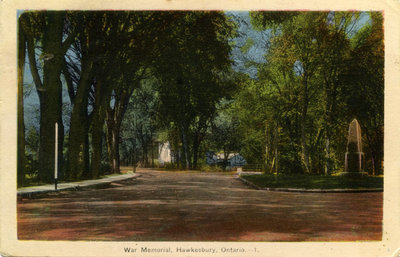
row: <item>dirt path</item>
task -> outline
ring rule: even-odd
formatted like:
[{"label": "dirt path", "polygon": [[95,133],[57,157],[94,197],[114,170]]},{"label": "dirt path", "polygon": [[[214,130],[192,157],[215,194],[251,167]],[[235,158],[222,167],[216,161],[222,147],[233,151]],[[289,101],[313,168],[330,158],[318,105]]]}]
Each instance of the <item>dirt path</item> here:
[{"label": "dirt path", "polygon": [[192,241],[336,241],[359,240],[381,240],[382,232],[382,209],[383,193],[294,193],[259,191],[249,188],[231,175],[224,175],[213,173],[198,173],[166,172],[142,170],[140,178],[120,183],[114,183],[112,187],[104,189],[93,189],[76,192],[62,192],[37,199],[19,199],[18,204],[18,230],[19,240],[75,240]]}]

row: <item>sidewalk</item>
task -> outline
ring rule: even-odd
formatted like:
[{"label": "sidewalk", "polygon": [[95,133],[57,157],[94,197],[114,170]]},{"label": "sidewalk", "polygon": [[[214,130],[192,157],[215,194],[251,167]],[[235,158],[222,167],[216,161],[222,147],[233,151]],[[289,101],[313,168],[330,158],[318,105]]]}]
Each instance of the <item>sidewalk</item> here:
[{"label": "sidewalk", "polygon": [[[127,174],[117,175],[99,179],[87,180],[75,182],[71,182],[61,183],[57,184],[57,191],[70,190],[78,190],[82,188],[86,188],[99,186],[103,186],[111,184],[111,183],[131,179],[141,175],[134,173]],[[21,188],[17,190],[17,195],[23,197],[30,197],[35,194],[40,194],[44,193],[55,192],[55,184],[47,184],[47,185],[28,187]]]}]

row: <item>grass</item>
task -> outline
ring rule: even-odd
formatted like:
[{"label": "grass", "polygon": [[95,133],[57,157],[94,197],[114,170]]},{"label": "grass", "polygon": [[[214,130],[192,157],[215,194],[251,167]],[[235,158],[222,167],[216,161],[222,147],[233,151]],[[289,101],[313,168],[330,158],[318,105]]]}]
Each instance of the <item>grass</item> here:
[{"label": "grass", "polygon": [[265,188],[291,188],[314,189],[356,189],[379,188],[383,188],[383,177],[377,177],[367,176],[355,178],[351,177],[339,176],[329,176],[307,175],[284,175],[264,174],[259,175],[243,175],[242,177],[260,187]]}]

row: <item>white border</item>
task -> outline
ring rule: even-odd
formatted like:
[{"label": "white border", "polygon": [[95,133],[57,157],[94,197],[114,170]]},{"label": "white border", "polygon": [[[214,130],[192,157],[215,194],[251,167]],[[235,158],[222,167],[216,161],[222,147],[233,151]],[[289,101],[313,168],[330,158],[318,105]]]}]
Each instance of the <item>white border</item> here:
[{"label": "white border", "polygon": [[[295,1],[287,0],[281,1],[267,0],[249,1],[243,0],[215,1],[217,0],[195,1],[169,0],[165,1],[149,0],[92,1],[70,0],[59,1],[43,0],[0,0],[0,137],[0,254],[15,256],[162,256],[166,254],[128,254],[123,252],[123,247],[136,246],[158,247],[163,246],[174,247],[178,246],[195,247],[257,247],[258,254],[252,253],[251,256],[391,256],[400,256],[400,203],[399,199],[400,193],[400,119],[398,115],[400,99],[399,85],[400,77],[400,35],[400,6],[397,0],[387,1],[361,0]],[[197,10],[201,9],[222,10],[371,10],[384,11],[385,31],[385,143],[384,147],[385,167],[384,215],[384,228],[382,241],[374,242],[318,242],[296,243],[256,242],[239,243],[185,242],[108,242],[60,241],[18,241],[16,226],[16,180],[17,82],[16,25],[18,9],[88,10],[93,9],[120,10],[165,10],[169,9],[180,10]],[[204,254],[172,254],[176,256],[207,256]],[[242,254],[229,253],[220,256],[245,256]]]}]

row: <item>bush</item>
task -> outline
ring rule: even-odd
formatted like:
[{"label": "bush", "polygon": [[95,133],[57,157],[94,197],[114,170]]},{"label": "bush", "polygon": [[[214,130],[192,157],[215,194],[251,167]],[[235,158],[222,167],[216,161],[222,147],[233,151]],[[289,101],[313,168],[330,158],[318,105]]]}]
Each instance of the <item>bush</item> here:
[{"label": "bush", "polygon": [[169,170],[176,170],[178,168],[176,163],[168,162],[166,163],[164,163],[164,169]]},{"label": "bush", "polygon": [[109,174],[111,173],[112,168],[109,162],[102,162],[101,165],[101,171],[100,175]]},{"label": "bush", "polygon": [[203,172],[222,172],[224,171],[223,168],[217,165],[200,165],[202,166],[198,168]]}]

